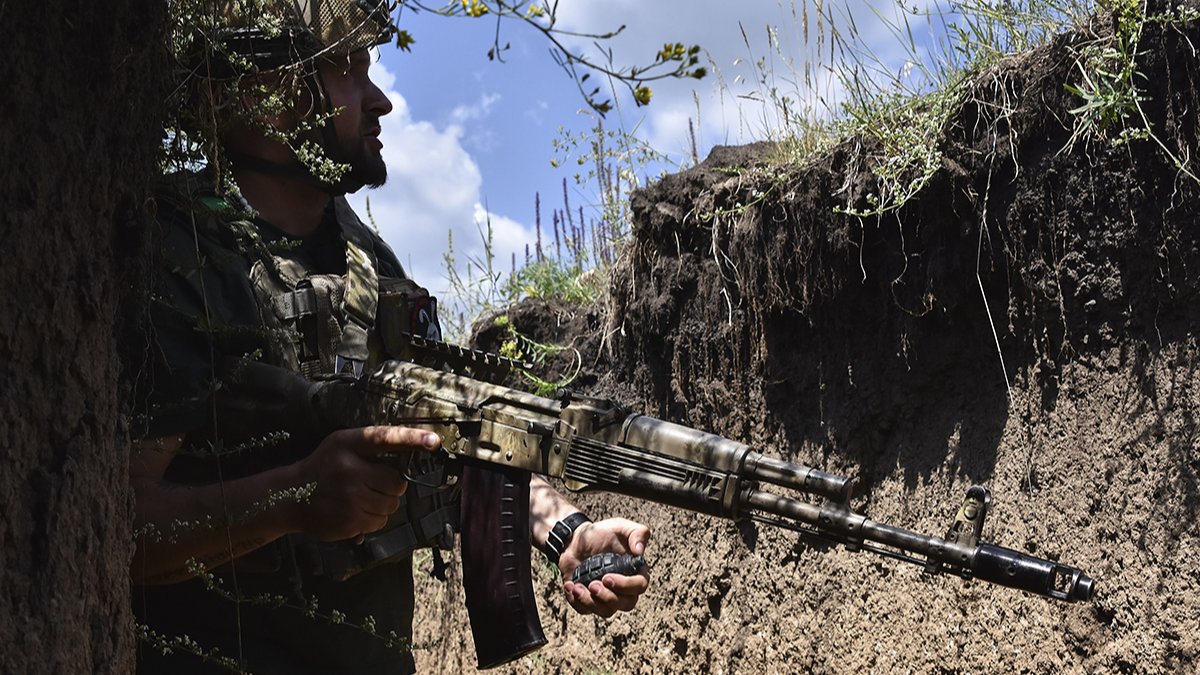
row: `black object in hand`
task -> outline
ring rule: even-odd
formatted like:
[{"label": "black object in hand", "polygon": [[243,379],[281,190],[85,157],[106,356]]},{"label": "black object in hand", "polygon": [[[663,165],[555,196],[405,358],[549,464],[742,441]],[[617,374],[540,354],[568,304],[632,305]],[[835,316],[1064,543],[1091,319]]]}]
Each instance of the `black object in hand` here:
[{"label": "black object in hand", "polygon": [[625,554],[609,553],[597,554],[590,557],[577,566],[572,575],[572,582],[587,585],[594,581],[602,579],[605,575],[610,573],[628,576],[636,573],[647,564],[644,556],[636,556]]}]

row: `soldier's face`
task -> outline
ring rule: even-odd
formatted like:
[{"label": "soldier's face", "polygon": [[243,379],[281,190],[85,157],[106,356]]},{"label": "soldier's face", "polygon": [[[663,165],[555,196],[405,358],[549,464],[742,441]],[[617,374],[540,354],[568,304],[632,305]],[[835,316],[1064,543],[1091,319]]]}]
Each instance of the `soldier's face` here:
[{"label": "soldier's face", "polygon": [[321,62],[319,66],[321,77],[333,108],[338,111],[333,120],[339,147],[325,148],[330,160],[350,165],[349,174],[342,180],[352,191],[363,185],[378,187],[386,181],[386,168],[381,154],[382,144],[380,140],[380,119],[394,108],[388,98],[369,78],[370,56],[368,50],[359,50],[347,56]]}]

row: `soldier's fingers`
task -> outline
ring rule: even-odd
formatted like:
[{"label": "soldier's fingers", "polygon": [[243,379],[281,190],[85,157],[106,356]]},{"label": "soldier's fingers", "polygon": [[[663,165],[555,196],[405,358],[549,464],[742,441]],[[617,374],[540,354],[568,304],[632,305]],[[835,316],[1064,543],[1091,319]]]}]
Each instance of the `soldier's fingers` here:
[{"label": "soldier's fingers", "polygon": [[564,589],[568,602],[579,614],[596,614],[596,604],[588,589],[582,585],[572,582],[565,582]]},{"label": "soldier's fingers", "polygon": [[638,601],[638,596],[625,596],[615,595],[610,599],[595,598],[598,615],[602,610],[608,613],[604,616],[611,616],[620,611],[630,611],[634,609]]},{"label": "soldier's fingers", "polygon": [[608,587],[604,585],[601,581],[597,580],[592,582],[588,585],[587,589],[596,605],[614,605],[618,600],[618,596]]},{"label": "soldier's fingers", "polygon": [[385,495],[396,497],[403,495],[407,487],[407,481],[403,473],[387,463],[373,463],[362,478],[364,484],[373,491]]},{"label": "soldier's fingers", "polygon": [[366,489],[357,499],[357,507],[362,511],[373,516],[387,518],[399,508],[400,502],[400,495],[390,495]]},{"label": "soldier's fingers", "polygon": [[388,519],[388,515],[372,513],[360,507],[361,512],[358,521],[358,529],[360,534],[367,534],[381,530],[387,525]]},{"label": "soldier's fingers", "polygon": [[595,581],[588,585],[586,592],[590,596],[592,612],[597,615],[606,618],[610,617],[623,608],[623,605],[628,604],[625,599],[619,597],[599,581]]},{"label": "soldier's fingers", "polygon": [[390,451],[419,448],[426,450],[435,450],[441,446],[441,439],[438,434],[425,430],[407,427],[393,426],[373,426],[362,428],[358,448],[360,455],[371,458]]},{"label": "soldier's fingers", "polygon": [[636,555],[643,555],[647,546],[650,542],[651,537],[651,533],[648,527],[638,524],[630,533],[628,541],[630,550]]},{"label": "soldier's fingers", "polygon": [[617,519],[618,523],[617,528],[625,538],[626,545],[629,551],[636,555],[643,555],[646,547],[650,541],[651,533],[648,527],[639,523],[625,519]]},{"label": "soldier's fingers", "polygon": [[635,598],[646,592],[649,586],[649,578],[646,573],[629,576],[615,574],[606,574],[601,581],[604,587],[610,589],[615,595]]},{"label": "soldier's fingers", "polygon": [[589,529],[589,534],[596,537],[604,537],[607,542],[603,547],[607,550],[622,551],[632,553],[636,555],[643,555],[650,540],[650,532],[649,528],[639,523],[623,518],[611,518],[595,523],[593,528]]}]

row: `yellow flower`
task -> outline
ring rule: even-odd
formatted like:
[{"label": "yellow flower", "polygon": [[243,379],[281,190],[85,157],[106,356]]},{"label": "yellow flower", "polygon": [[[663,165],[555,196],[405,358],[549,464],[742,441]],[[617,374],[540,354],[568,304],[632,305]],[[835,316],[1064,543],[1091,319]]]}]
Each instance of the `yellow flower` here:
[{"label": "yellow flower", "polygon": [[643,85],[644,86],[638,86],[634,91],[634,96],[635,100],[640,107],[649,104],[653,94],[651,89]]},{"label": "yellow flower", "polygon": [[542,6],[535,4],[530,4],[527,10],[527,17],[532,18],[536,18],[544,16],[545,12]]},{"label": "yellow flower", "polygon": [[661,61],[680,60],[685,53],[685,49],[683,43],[665,43],[663,49],[657,54],[657,58]]},{"label": "yellow flower", "polygon": [[477,18],[484,15],[489,11],[488,6],[479,0],[460,0],[463,8],[469,16]]}]

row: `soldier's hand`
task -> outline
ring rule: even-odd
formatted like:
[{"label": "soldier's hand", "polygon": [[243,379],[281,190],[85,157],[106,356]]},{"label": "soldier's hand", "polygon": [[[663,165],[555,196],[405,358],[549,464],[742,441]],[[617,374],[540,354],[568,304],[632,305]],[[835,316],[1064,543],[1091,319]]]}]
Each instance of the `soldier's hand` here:
[{"label": "soldier's hand", "polygon": [[[350,539],[381,529],[398,507],[408,484],[400,467],[406,465],[411,452],[436,450],[442,441],[437,434],[423,430],[397,426],[373,426],[338,431],[328,435],[311,455],[292,465],[297,485],[315,484],[315,489],[307,500],[296,504],[293,511],[294,527],[321,541],[336,541]],[[388,455],[388,462],[380,458]]]},{"label": "soldier's hand", "polygon": [[634,608],[639,598],[649,588],[649,574],[644,566],[637,575],[628,576],[610,573],[586,586],[571,581],[571,574],[580,563],[593,555],[609,552],[622,554],[643,555],[650,538],[650,530],[645,526],[626,519],[614,518],[581,525],[575,532],[568,546],[559,558],[559,567],[563,577],[563,587],[569,604],[581,614],[595,614],[607,618],[619,611],[628,611]]}]

